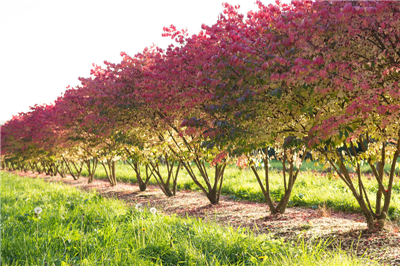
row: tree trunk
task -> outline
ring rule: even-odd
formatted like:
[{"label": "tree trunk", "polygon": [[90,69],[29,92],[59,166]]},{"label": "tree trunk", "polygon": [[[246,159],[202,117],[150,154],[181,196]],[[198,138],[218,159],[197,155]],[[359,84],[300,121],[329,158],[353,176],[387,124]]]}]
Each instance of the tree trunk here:
[{"label": "tree trunk", "polygon": [[118,185],[117,184],[116,173],[116,162],[114,159],[111,163],[111,170],[114,186]]},{"label": "tree trunk", "polygon": [[87,168],[88,172],[88,183],[92,183],[94,179],[95,172],[97,168],[98,160],[95,158],[93,158],[93,162],[90,161],[92,160],[88,160],[84,161],[85,164]]},{"label": "tree trunk", "polygon": [[[163,160],[161,161],[165,162],[165,166],[167,167],[167,176],[163,178],[162,172],[159,167],[159,163],[157,162],[150,162],[151,170],[153,174],[156,181],[160,188],[167,197],[171,197],[176,195],[176,189],[177,179],[179,172],[181,164],[179,160],[178,166],[175,171],[175,175],[174,172],[174,166],[176,161],[174,160],[170,160],[167,154],[165,154]],[[172,185],[171,183],[172,180]]]},{"label": "tree trunk", "polygon": [[218,163],[214,166],[215,172],[213,185],[208,175],[206,167],[204,161],[201,161],[198,157],[194,161],[196,166],[199,170],[202,177],[206,184],[204,187],[198,180],[191,167],[190,162],[182,162],[182,164],[185,168],[189,174],[193,181],[202,191],[213,205],[218,204],[219,202],[223,181],[224,173],[226,167],[226,163],[218,164]]},{"label": "tree trunk", "polygon": [[[80,176],[81,170],[82,172],[82,166],[83,166],[81,163],[81,167],[79,171],[78,172],[77,168],[73,162],[70,162],[70,163],[63,157],[62,157],[65,164],[66,168],[70,174],[73,178],[74,180],[78,180]],[[77,173],[74,172],[70,165],[71,164],[72,164],[77,172]]]},{"label": "tree trunk", "polygon": [[149,166],[147,164],[145,167],[146,171],[146,175],[145,179],[142,178],[141,173],[140,166],[139,162],[133,161],[132,163],[128,161],[126,161],[134,170],[136,174],[136,176],[140,191],[145,191],[147,187],[147,185],[150,179],[153,174],[152,170],[150,176],[148,172],[148,170]]},{"label": "tree trunk", "polygon": [[40,174],[42,173],[42,169],[41,168],[37,162],[33,163],[35,164],[36,171]]},{"label": "tree trunk", "polygon": [[107,177],[111,186],[116,186],[117,184],[115,172],[115,166],[116,162],[110,159],[108,159],[107,158],[106,163],[102,162],[101,163],[104,168]]},{"label": "tree trunk", "polygon": [[[269,207],[271,214],[285,213],[286,209],[290,199],[291,194],[301,166],[305,157],[306,151],[304,148],[302,155],[302,159],[301,163],[296,171],[294,171],[294,163],[292,158],[288,159],[287,149],[285,148],[283,157],[281,161],[283,168],[283,180],[284,194],[280,200],[278,205],[275,206],[275,204],[270,195],[269,172],[268,162],[269,164],[268,153],[264,153],[263,161],[265,169],[265,186],[263,183],[255,167],[251,165],[251,168],[256,177],[260,187]],[[286,173],[286,162],[288,162],[289,168],[289,175],[287,180]],[[295,151],[290,150],[290,154]]]},{"label": "tree trunk", "polygon": [[[372,207],[363,183],[360,168],[360,163],[356,163],[357,168],[358,186],[358,192],[355,187],[346,167],[345,167],[343,158],[337,149],[334,150],[338,158],[338,164],[329,159],[326,151],[320,150],[325,156],[336,172],[349,188],[359,204],[362,211],[366,219],[368,228],[370,230],[382,230],[385,224],[385,220],[387,216],[389,208],[392,188],[394,177],[395,166],[400,153],[400,142],[397,142],[397,148],[393,155],[391,168],[388,185],[386,190],[383,183],[384,175],[385,147],[386,143],[383,141],[381,153],[382,159],[379,163],[377,169],[373,163],[371,157],[366,158],[372,170],[378,185],[378,190],[376,194],[376,204],[375,213]],[[344,145],[348,156],[357,156],[357,154],[353,144],[351,142],[350,144],[354,154],[351,154],[345,142]],[[366,148],[361,137],[359,137],[359,142],[364,153],[366,152]],[[381,206],[382,194],[384,197],[384,207]],[[367,135],[367,143],[370,141]]]},{"label": "tree trunk", "polygon": [[256,168],[253,165],[250,167],[255,175],[260,187],[269,207],[271,214],[276,214],[277,212],[274,201],[272,200],[270,195],[269,178],[269,171],[267,155],[266,153],[265,156],[263,159],[265,170],[265,188],[260,177],[258,173]]},{"label": "tree trunk", "polygon": [[47,163],[43,162],[41,162],[42,168],[43,168],[43,172],[47,175],[50,175],[51,173],[50,167]]},{"label": "tree trunk", "polygon": [[24,172],[25,173],[29,172],[28,171],[27,166],[24,162],[22,165],[22,169]]}]

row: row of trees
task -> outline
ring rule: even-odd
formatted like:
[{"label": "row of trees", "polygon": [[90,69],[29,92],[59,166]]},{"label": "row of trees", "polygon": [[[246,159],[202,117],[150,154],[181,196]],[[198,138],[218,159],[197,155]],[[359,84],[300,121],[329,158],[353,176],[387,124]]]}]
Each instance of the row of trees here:
[{"label": "row of trees", "polygon": [[[32,107],[30,112],[19,114],[2,126],[2,167],[34,170],[64,176],[68,171],[76,180],[85,166],[91,183],[98,164],[104,167],[111,185],[116,185],[115,161],[126,160],[134,169],[141,190],[145,190],[149,179],[153,176],[167,196],[175,196],[178,173],[183,167],[212,204],[218,204],[226,166],[230,161],[252,169],[272,213],[284,213],[306,152],[311,153],[314,158],[334,169],[356,198],[366,218],[369,229],[382,229],[389,209],[397,159],[400,153],[399,135],[400,89],[400,2],[358,1],[351,2],[327,1],[300,1],[292,0],[291,4],[264,5],[257,1],[259,9],[244,16],[238,12],[239,7],[224,4],[224,11],[213,26],[202,25],[202,31],[192,36],[172,26],[164,29],[164,35],[175,40],[166,50],[153,46],[134,56],[121,53],[122,61],[117,64],[104,62],[105,67],[94,66],[90,78],[80,78],[81,85],[68,90],[52,104]],[[272,147],[275,151],[275,157],[283,163],[282,182],[283,195],[278,204],[271,199],[269,186],[268,151]],[[377,186],[375,199],[370,198],[364,187],[360,166],[364,162],[371,167]],[[259,175],[255,167],[258,162],[264,162],[264,176]],[[352,178],[346,166],[352,166],[356,173],[356,178]],[[167,173],[160,170],[160,162],[166,163]],[[390,172],[386,174],[383,167],[390,164]],[[206,167],[207,161],[212,168]]]}]

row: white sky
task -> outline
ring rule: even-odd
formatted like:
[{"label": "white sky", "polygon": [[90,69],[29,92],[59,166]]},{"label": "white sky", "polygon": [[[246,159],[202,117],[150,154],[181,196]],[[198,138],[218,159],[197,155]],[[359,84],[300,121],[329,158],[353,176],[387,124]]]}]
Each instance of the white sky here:
[{"label": "white sky", "polygon": [[[223,12],[222,1],[235,5],[239,3],[243,14],[256,9],[255,0],[126,0],[122,1],[116,0],[109,1],[73,0],[68,1],[54,0],[0,0],[0,123],[10,119],[13,115],[28,111],[30,105],[53,102],[64,91],[68,85],[74,86],[79,84],[78,77],[88,77],[93,63],[101,65],[104,60],[112,62],[119,62],[121,58],[119,54],[123,51],[130,55],[134,55],[153,43],[164,48],[173,40],[161,37],[162,27],[174,24],[178,29],[187,28],[190,35],[200,31],[202,23],[210,25],[216,22],[219,13]],[[263,0],[264,5],[274,1],[268,0]]]}]

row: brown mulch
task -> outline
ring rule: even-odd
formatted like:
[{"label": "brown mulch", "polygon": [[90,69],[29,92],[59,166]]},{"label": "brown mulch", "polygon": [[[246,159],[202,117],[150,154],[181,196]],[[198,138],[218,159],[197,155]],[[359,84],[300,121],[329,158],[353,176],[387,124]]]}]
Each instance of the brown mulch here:
[{"label": "brown mulch", "polygon": [[222,194],[218,205],[211,205],[204,195],[195,191],[179,191],[175,197],[167,198],[157,186],[149,185],[145,192],[140,192],[137,184],[119,183],[116,187],[111,187],[107,180],[94,180],[92,184],[87,184],[87,178],[83,177],[75,181],[71,176],[64,178],[58,177],[50,177],[43,174],[16,172],[12,173],[33,178],[42,178],[50,182],[60,182],[88,191],[95,189],[98,193],[105,197],[117,198],[125,201],[129,204],[143,203],[147,206],[156,206],[158,211],[162,210],[165,215],[175,214],[182,217],[190,216],[208,221],[214,221],[222,225],[231,226],[235,228],[247,228],[257,234],[270,234],[275,238],[283,238],[287,241],[298,241],[301,237],[306,241],[331,239],[331,247],[339,246],[344,250],[351,251],[359,256],[369,256],[388,265],[400,265],[400,227],[392,222],[388,222],[383,231],[379,232],[369,232],[363,215],[358,213],[348,213],[333,211],[322,206],[317,209],[298,207],[288,208],[284,214],[270,215],[266,204],[246,201],[238,201]]}]

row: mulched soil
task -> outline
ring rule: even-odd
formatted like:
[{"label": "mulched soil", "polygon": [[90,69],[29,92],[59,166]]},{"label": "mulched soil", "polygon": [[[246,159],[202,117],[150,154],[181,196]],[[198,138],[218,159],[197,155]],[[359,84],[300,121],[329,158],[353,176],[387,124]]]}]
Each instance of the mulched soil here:
[{"label": "mulched soil", "polygon": [[283,238],[287,241],[298,241],[301,237],[306,241],[310,241],[330,239],[332,248],[339,245],[344,250],[355,253],[359,256],[365,255],[377,259],[387,265],[400,265],[400,229],[398,225],[389,221],[382,232],[368,232],[364,216],[358,213],[346,213],[334,211],[321,207],[315,209],[300,207],[289,207],[284,214],[270,215],[266,204],[253,202],[233,200],[228,196],[222,194],[219,205],[211,205],[204,195],[195,191],[179,191],[175,197],[167,198],[157,186],[150,185],[145,192],[140,192],[138,186],[134,184],[120,183],[115,187],[111,187],[107,180],[96,180],[89,185],[85,176],[76,181],[71,177],[50,177],[43,174],[16,172],[12,173],[33,178],[42,178],[50,182],[61,182],[86,191],[95,190],[104,197],[117,198],[133,205],[140,202],[149,207],[156,207],[158,211],[162,210],[165,215],[175,214],[182,217],[190,216],[209,221],[214,221],[222,225],[237,228],[248,228],[256,234],[270,234],[275,238]]}]

